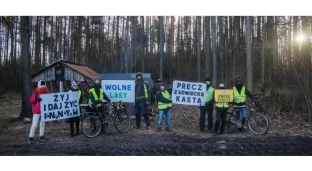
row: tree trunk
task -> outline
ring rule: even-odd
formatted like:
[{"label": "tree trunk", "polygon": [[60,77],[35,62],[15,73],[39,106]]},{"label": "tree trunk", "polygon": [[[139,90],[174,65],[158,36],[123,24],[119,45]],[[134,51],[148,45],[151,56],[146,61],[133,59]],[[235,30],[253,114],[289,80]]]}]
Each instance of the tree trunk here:
[{"label": "tree trunk", "polygon": [[293,57],[295,68],[297,65],[297,61],[299,58],[299,48],[297,40],[296,42],[297,38],[297,36],[298,32],[297,34],[298,30],[297,32],[298,25],[297,27],[298,21],[298,16],[293,16]]},{"label": "tree trunk", "polygon": [[34,64],[35,62],[34,71],[38,71],[41,67],[40,66],[41,63],[40,58],[40,47],[41,43],[40,38],[41,40],[40,35],[41,35],[40,32],[40,27],[39,22],[40,18],[38,15],[36,18],[36,25],[35,32],[36,30],[35,35],[36,38],[35,41],[36,39],[35,44],[35,59]]},{"label": "tree trunk", "polygon": [[211,18],[211,26],[212,42],[212,46],[213,62],[213,77],[212,81],[213,85],[217,85],[218,80],[217,79],[218,70],[217,65],[217,54],[216,39],[217,39],[216,32],[216,18],[217,17],[213,16]]},{"label": "tree trunk", "polygon": [[267,41],[268,45],[266,59],[267,57],[266,63],[267,61],[266,69],[268,72],[268,76],[269,76],[267,80],[269,84],[269,88],[268,89],[269,91],[273,91],[273,66],[274,50],[273,45],[274,47],[274,17],[272,16],[268,16],[267,19]]},{"label": "tree trunk", "polygon": [[51,16],[51,29],[50,33],[51,31],[50,35],[51,33],[50,38],[50,57],[48,63],[50,64],[52,62],[53,54],[54,47],[53,42],[53,36],[54,38],[53,31],[53,18],[55,17]]},{"label": "tree trunk", "polygon": [[68,19],[68,23],[67,34],[67,38],[66,53],[66,58],[64,59],[68,60],[70,59],[69,54],[70,56],[70,49],[71,35],[71,31],[70,33],[71,29],[71,18],[73,17],[69,16]]},{"label": "tree trunk", "polygon": [[247,16],[245,17],[246,33],[246,59],[247,67],[246,65],[247,73],[247,89],[252,92],[253,88],[252,79],[252,67],[252,51],[251,46],[252,48],[252,43],[251,28],[252,30],[251,23],[251,16]]},{"label": "tree trunk", "polygon": [[265,77],[265,63],[266,65],[265,59],[266,53],[265,55],[266,49],[266,33],[267,35],[266,30],[266,23],[264,15],[262,18],[262,40],[261,57],[261,92],[264,93],[265,87],[264,81]]},{"label": "tree trunk", "polygon": [[205,43],[206,48],[205,55],[205,76],[208,77],[210,76],[210,70],[211,66],[210,68],[211,52],[211,40],[210,35],[211,37],[210,30],[210,16],[207,16],[205,17],[206,21],[206,35],[205,33],[206,39],[206,45]]},{"label": "tree trunk", "polygon": [[198,23],[197,30],[197,82],[200,82],[201,78],[201,53],[200,54],[201,50],[201,17],[199,16],[197,16],[197,25]]},{"label": "tree trunk", "polygon": [[224,55],[223,57],[224,53],[223,54],[224,50],[224,46],[223,33],[223,23],[222,18],[224,17],[220,16],[218,17],[219,29],[219,46],[220,62],[220,67],[221,71],[220,76],[220,83],[221,81],[224,85],[224,59],[223,61]]},{"label": "tree trunk", "polygon": [[257,43],[258,45],[261,41],[261,37],[262,39],[261,35],[262,37],[261,32],[261,16],[257,16]]},{"label": "tree trunk", "polygon": [[121,72],[122,68],[122,61],[120,53],[121,50],[119,46],[120,46],[119,43],[119,16],[117,16],[116,27],[116,49],[115,49],[117,57],[116,55],[117,66],[116,64],[117,70],[115,71],[120,72]]},{"label": "tree trunk", "polygon": [[129,63],[130,65],[129,59],[130,61],[129,54],[129,16],[127,16],[126,23],[126,37],[125,48],[125,52],[126,68],[126,73],[129,73]]},{"label": "tree trunk", "polygon": [[31,95],[30,66],[30,36],[29,31],[30,26],[29,17],[25,16],[21,16],[21,22],[20,26],[21,30],[21,41],[22,45],[21,56],[21,77],[22,75],[21,81],[23,86],[22,87],[22,106],[21,113],[18,119],[22,119],[26,117],[30,118],[32,115],[31,110],[31,106],[29,102],[29,99]]},{"label": "tree trunk", "polygon": [[[79,16],[78,19],[78,35],[76,35],[78,40],[77,47],[78,52],[77,53],[77,62],[80,63],[81,61],[81,56],[83,55],[82,52],[82,44],[81,40],[82,36],[82,21],[83,17],[81,16]],[[86,53],[85,54],[85,55],[83,56],[88,57]]]},{"label": "tree trunk", "polygon": [[287,35],[288,40],[287,38],[288,42],[287,40],[288,45],[287,60],[287,68],[289,68],[293,66],[292,63],[293,65],[292,58],[292,42],[293,42],[292,38],[291,34],[292,36],[292,31],[291,27],[292,29],[291,24],[292,26],[291,22],[292,24],[291,20],[292,16],[289,16],[289,20],[288,31],[288,37]]},{"label": "tree trunk", "polygon": [[90,18],[91,17],[87,16],[86,31],[86,42],[85,55],[87,63],[87,64],[89,67],[91,63],[90,59],[91,61],[91,55],[89,50],[90,48],[90,38],[91,40],[90,35],[90,28],[89,30],[90,26]]},{"label": "tree trunk", "polygon": [[61,52],[62,45],[61,47],[62,43],[62,25],[63,21],[62,23],[63,17],[61,16],[59,16],[59,23],[60,21],[58,32],[58,52],[57,50],[58,55],[56,59],[62,59],[61,53],[62,51]]},{"label": "tree trunk", "polygon": [[143,74],[145,71],[144,65],[145,65],[144,49],[144,44],[145,46],[144,39],[144,16],[141,16],[140,22],[141,24],[140,40],[140,50],[141,62],[141,66],[140,68],[142,69],[140,69]]},{"label": "tree trunk", "polygon": [[48,17],[44,16],[44,24],[43,28],[44,26],[43,31],[43,53],[42,62],[42,66],[46,66],[46,24],[47,18]]},{"label": "tree trunk", "polygon": [[160,79],[163,80],[163,65],[164,49],[164,17],[162,16],[159,17],[160,27],[160,52],[159,51],[160,55],[160,60],[159,58],[160,64],[159,62],[160,66],[159,71]]},{"label": "tree trunk", "polygon": [[229,62],[228,61],[228,43],[229,45],[228,30],[229,30],[228,27],[228,17],[225,17],[225,27],[224,42],[224,66],[225,78],[225,82],[227,82],[229,78],[228,78],[229,76],[228,71],[229,73],[228,66]]}]

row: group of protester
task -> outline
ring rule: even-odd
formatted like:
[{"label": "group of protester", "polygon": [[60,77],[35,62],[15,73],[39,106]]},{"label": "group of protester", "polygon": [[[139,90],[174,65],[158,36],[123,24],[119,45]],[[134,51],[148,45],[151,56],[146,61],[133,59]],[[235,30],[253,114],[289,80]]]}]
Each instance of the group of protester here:
[{"label": "group of protester", "polygon": [[[172,88],[166,88],[166,86],[159,78],[150,90],[148,83],[144,81],[142,73],[136,73],[135,88],[135,114],[136,122],[135,129],[141,129],[141,116],[143,116],[145,123],[145,129],[150,129],[151,124],[148,116],[146,107],[150,105],[157,105],[158,111],[157,132],[161,132],[163,117],[165,117],[165,123],[166,131],[171,132],[170,123],[170,119],[172,104],[171,96],[172,92]],[[199,126],[200,132],[204,132],[205,124],[205,115],[208,114],[208,132],[217,135],[218,130],[222,135],[225,127],[226,113],[229,107],[229,102],[215,102],[214,93],[215,87],[211,84],[211,80],[209,77],[205,79],[206,89],[206,98],[205,105],[200,107],[200,117]],[[35,90],[30,98],[30,102],[33,106],[33,118],[28,140],[28,144],[32,144],[35,132],[40,119],[40,101],[42,100],[39,95],[50,93],[45,81],[41,80],[40,79]],[[86,108],[87,112],[94,112],[96,106],[103,113],[103,102],[111,103],[110,99],[101,88],[100,79],[94,79],[93,85],[89,90],[88,106]],[[246,108],[245,106],[246,96],[248,96],[252,99],[254,99],[253,95],[249,92],[243,84],[241,79],[237,79],[234,88],[233,86],[234,98],[233,106],[239,107],[242,114],[242,127],[238,129],[241,131],[244,129],[244,125],[246,121]],[[79,117],[73,117],[69,119],[70,127],[70,136],[80,135],[80,118]],[[72,80],[69,92],[78,91],[79,103],[82,103],[81,93],[76,82]],[[45,122],[40,121],[39,142],[46,142],[44,136]],[[213,118],[212,116],[215,105],[216,112],[216,120],[213,126]],[[218,89],[225,89],[224,84],[220,84]],[[238,112],[236,116],[238,120],[241,114]],[[74,125],[75,123],[76,133],[74,130]],[[150,93],[152,97],[149,97]],[[219,125],[221,120],[221,126]]]}]

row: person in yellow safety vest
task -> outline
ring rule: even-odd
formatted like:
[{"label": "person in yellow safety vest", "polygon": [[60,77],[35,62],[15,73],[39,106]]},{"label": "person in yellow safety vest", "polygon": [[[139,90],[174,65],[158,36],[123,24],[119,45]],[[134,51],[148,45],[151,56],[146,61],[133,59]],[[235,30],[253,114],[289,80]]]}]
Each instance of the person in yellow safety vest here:
[{"label": "person in yellow safety vest", "polygon": [[166,89],[166,87],[164,83],[161,83],[160,86],[160,91],[158,91],[157,96],[159,114],[158,115],[158,120],[157,125],[158,127],[157,132],[160,132],[161,130],[163,117],[165,114],[166,122],[166,131],[171,132],[173,131],[170,128],[170,118],[171,110],[170,112],[172,105],[172,101],[170,97],[172,93],[172,88]]},{"label": "person in yellow safety vest", "polygon": [[110,98],[106,95],[102,88],[101,89],[100,79],[96,78],[94,81],[94,85],[93,86],[89,91],[89,97],[88,104],[87,109],[86,107],[87,112],[96,112],[96,108],[94,107],[98,107],[99,111],[103,113],[103,110],[102,103],[106,102],[105,101],[105,99],[108,103],[112,103],[111,102]]},{"label": "person in yellow safety vest", "polygon": [[252,100],[253,101],[255,102],[255,98],[254,97],[247,89],[243,84],[241,79],[237,79],[234,87],[233,88],[234,97],[233,102],[233,106],[235,109],[240,108],[240,111],[238,109],[238,112],[236,114],[236,119],[240,120],[240,112],[242,113],[242,119],[241,124],[242,122],[242,127],[237,129],[240,131],[243,131],[244,129],[244,125],[246,121],[246,108],[245,104],[246,100],[246,96],[250,97]]},{"label": "person in yellow safety vest", "polygon": [[[227,111],[229,107],[229,103],[227,102],[215,102],[216,110],[217,111],[216,114],[216,119],[214,127],[213,135],[216,136],[219,129],[220,121],[222,120],[220,128],[220,135],[222,135],[224,131],[225,127],[225,124],[227,115]],[[220,84],[219,87],[219,89],[225,89],[225,88],[224,84]]]},{"label": "person in yellow safety vest", "polygon": [[206,97],[205,106],[200,106],[200,118],[199,125],[201,134],[203,131],[204,133],[205,123],[205,116],[207,112],[208,122],[208,132],[211,133],[212,133],[213,125],[213,119],[212,115],[214,107],[213,105],[214,99],[213,100],[214,92],[214,87],[211,83],[211,80],[208,76],[205,80],[206,85]]},{"label": "person in yellow safety vest", "polygon": [[[79,132],[80,129],[79,128],[80,117],[78,116],[76,117],[69,118],[70,128],[70,135],[73,136],[81,134]],[[78,89],[78,87],[77,83],[73,80],[72,79],[71,86],[71,90],[68,91],[71,92],[78,91],[78,94],[79,104],[83,103],[82,102],[81,94],[81,90]],[[74,124],[75,122],[76,130],[76,135],[74,132]]]},{"label": "person in yellow safety vest", "polygon": [[135,109],[136,125],[135,129],[140,129],[141,115],[143,116],[146,123],[146,129],[150,129],[150,120],[147,114],[146,106],[150,104],[150,89],[148,84],[144,82],[142,73],[138,72],[136,75],[135,88]]}]

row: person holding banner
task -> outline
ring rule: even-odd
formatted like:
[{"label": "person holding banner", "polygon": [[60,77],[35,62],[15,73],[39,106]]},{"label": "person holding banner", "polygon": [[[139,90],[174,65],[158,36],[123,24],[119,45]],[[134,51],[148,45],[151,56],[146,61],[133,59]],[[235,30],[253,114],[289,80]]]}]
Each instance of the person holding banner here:
[{"label": "person holding banner", "polygon": [[244,129],[244,123],[245,125],[247,115],[246,114],[246,108],[245,104],[246,100],[246,95],[252,99],[254,101],[255,101],[254,97],[247,89],[243,84],[241,79],[237,79],[234,87],[233,88],[234,97],[233,106],[235,109],[239,108],[238,112],[236,114],[236,119],[240,120],[240,111],[242,114],[242,119],[241,124],[242,122],[242,127],[237,129],[240,131],[243,131]]},{"label": "person holding banner", "polygon": [[212,133],[213,125],[213,120],[212,116],[214,105],[213,107],[214,98],[213,100],[214,92],[214,88],[211,84],[211,80],[208,76],[205,80],[206,85],[206,99],[205,106],[200,106],[200,132],[204,132],[205,124],[205,116],[207,112],[208,118],[208,132],[211,133]]},{"label": "person holding banner", "polygon": [[[225,124],[227,115],[227,111],[229,107],[229,103],[227,102],[216,102],[215,104],[217,112],[216,113],[216,120],[215,122],[213,135],[216,136],[219,129],[219,125],[221,120],[222,120],[220,128],[220,134],[222,135],[224,131],[225,127]],[[219,87],[219,89],[225,89],[225,88],[224,84],[220,84]]]},{"label": "person holding banner", "polygon": [[[40,118],[41,116],[40,101],[42,100],[40,97],[41,94],[48,94],[50,93],[45,81],[41,80],[39,81],[38,82],[37,87],[30,97],[30,102],[33,106],[32,110],[33,112],[33,116],[32,123],[29,135],[28,142],[29,145],[32,144],[34,135]],[[39,140],[41,142],[46,142],[45,138],[44,137],[45,122],[41,122],[40,120]]]},{"label": "person holding banner", "polygon": [[158,117],[157,127],[158,126],[157,132],[160,132],[161,130],[163,117],[165,114],[166,120],[166,131],[171,132],[173,131],[170,128],[170,112],[172,105],[172,101],[170,97],[170,96],[172,93],[172,88],[166,89],[165,85],[166,84],[162,83],[160,85],[160,90],[162,90],[157,93],[158,108],[159,112]]},{"label": "person holding banner", "polygon": [[99,111],[103,113],[103,108],[102,103],[106,102],[105,101],[105,100],[109,103],[111,103],[111,101],[110,99],[105,93],[101,87],[100,83],[100,79],[96,78],[94,81],[94,85],[93,86],[89,91],[89,97],[88,104],[87,109],[86,107],[87,112],[96,112],[95,106],[96,107],[98,107]]},{"label": "person holding banner", "polygon": [[[76,117],[69,118],[70,126],[71,137],[72,136],[81,134],[79,132],[80,117],[78,116]],[[71,90],[68,91],[71,92],[78,91],[78,95],[79,103],[80,104],[82,103],[81,92],[82,91],[78,89],[78,87],[77,83],[73,80],[72,79],[71,86]],[[74,124],[75,122],[76,130],[76,135],[74,132]]]},{"label": "person holding banner", "polygon": [[149,105],[150,100],[149,95],[150,97],[150,90],[148,84],[145,83],[143,79],[142,72],[141,74],[140,72],[136,74],[135,89],[135,109],[136,125],[136,129],[140,129],[141,115],[143,116],[146,123],[146,129],[150,129],[150,120],[147,114],[146,106]]}]

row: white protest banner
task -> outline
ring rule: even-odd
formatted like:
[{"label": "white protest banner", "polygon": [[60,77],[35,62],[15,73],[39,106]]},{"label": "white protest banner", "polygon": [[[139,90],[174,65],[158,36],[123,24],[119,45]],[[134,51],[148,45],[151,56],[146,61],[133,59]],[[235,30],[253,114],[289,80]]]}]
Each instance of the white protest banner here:
[{"label": "white protest banner", "polygon": [[200,105],[204,106],[205,105],[206,91],[206,84],[204,83],[191,82],[181,81],[175,81],[173,82],[172,97],[172,102],[176,104],[195,105],[200,106]]},{"label": "white protest banner", "polygon": [[78,95],[78,91],[73,91],[75,92],[65,92],[59,93],[43,94],[39,96],[43,99],[40,103],[41,113],[41,119],[43,122],[63,119],[80,116],[80,111]]},{"label": "white protest banner", "polygon": [[135,102],[135,80],[102,80],[101,85],[102,83],[102,88],[105,93],[110,99],[113,102],[117,102],[121,100],[123,101],[121,102]]}]

